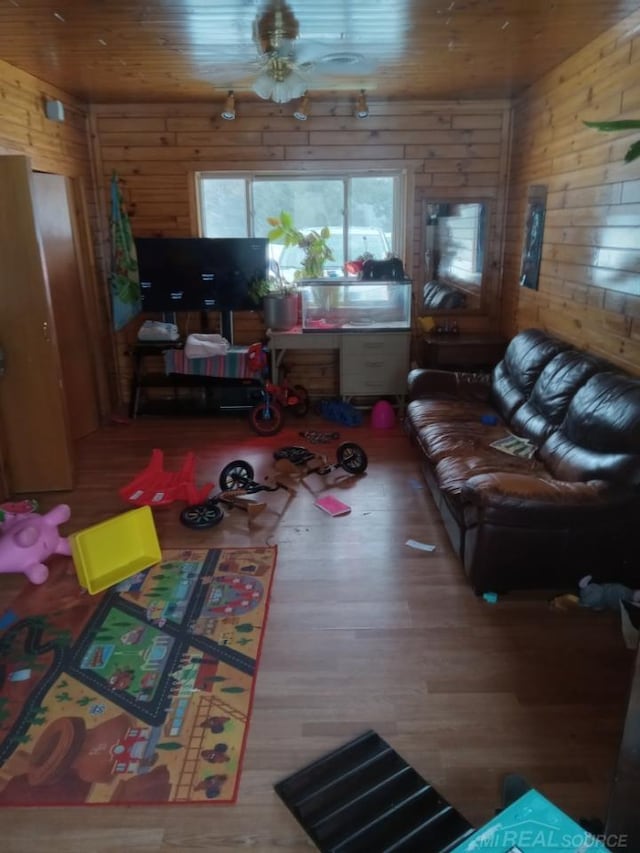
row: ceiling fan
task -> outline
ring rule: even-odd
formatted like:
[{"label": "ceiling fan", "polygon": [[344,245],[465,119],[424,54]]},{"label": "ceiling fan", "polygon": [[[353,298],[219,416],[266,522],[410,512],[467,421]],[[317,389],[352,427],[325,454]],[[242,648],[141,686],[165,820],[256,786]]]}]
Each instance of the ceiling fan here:
[{"label": "ceiling fan", "polygon": [[[376,66],[361,53],[349,49],[349,45],[342,39],[336,44],[299,40],[299,24],[291,9],[284,0],[271,0],[260,16],[254,21],[253,38],[258,50],[258,57],[252,64],[258,75],[249,83],[251,89],[263,99],[281,103],[286,103],[305,94],[310,89],[362,88],[365,84],[364,76],[371,73]],[[366,83],[366,88],[373,88],[370,83]]]}]

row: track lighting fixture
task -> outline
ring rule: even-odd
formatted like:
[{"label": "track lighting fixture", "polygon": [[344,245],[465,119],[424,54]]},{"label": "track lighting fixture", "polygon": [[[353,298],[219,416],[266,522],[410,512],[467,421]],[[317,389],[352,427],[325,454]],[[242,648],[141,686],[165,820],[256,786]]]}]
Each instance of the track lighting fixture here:
[{"label": "track lighting fixture", "polygon": [[355,115],[359,118],[366,118],[369,114],[369,110],[364,89],[361,89],[358,97],[356,107],[356,111]]},{"label": "track lighting fixture", "polygon": [[304,121],[308,119],[310,115],[310,99],[307,93],[305,92],[298,106],[295,110],[293,114],[296,119],[300,121]]},{"label": "track lighting fixture", "polygon": [[223,110],[220,115],[222,119],[229,120],[233,120],[236,118],[235,105],[235,99],[234,92],[230,90],[226,99]]}]

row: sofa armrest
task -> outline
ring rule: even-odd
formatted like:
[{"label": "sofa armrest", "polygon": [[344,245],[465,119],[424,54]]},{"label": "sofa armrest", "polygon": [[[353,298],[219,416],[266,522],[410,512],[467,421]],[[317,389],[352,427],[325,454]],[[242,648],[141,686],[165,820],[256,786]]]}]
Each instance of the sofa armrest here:
[{"label": "sofa armrest", "polygon": [[487,402],[490,397],[490,376],[486,374],[459,372],[426,368],[418,368],[410,371],[408,377],[408,394],[410,400],[438,395],[446,395],[459,398]]},{"label": "sofa armrest", "polygon": [[605,511],[615,513],[637,499],[632,489],[602,480],[592,480],[584,482],[569,482],[543,478],[530,474],[506,472],[473,475],[462,486],[461,493],[464,500],[476,507],[485,520],[519,523],[534,527],[538,524],[549,524],[556,527],[564,525],[575,519],[580,521],[580,526],[588,525],[588,519]]}]

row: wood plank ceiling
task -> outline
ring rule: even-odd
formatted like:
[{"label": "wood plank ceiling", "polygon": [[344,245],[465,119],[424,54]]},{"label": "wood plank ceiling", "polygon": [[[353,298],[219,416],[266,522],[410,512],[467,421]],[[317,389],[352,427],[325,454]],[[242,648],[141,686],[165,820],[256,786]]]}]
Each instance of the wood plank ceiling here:
[{"label": "wood plank ceiling", "polygon": [[374,98],[429,99],[510,98],[611,26],[639,8],[638,0],[409,0],[288,0],[279,0],[148,0],[142,3],[119,0],[0,0],[0,58],[82,99],[94,103],[207,101],[229,89],[251,92],[251,85],[261,70],[258,29],[268,30],[275,8],[280,6],[288,28],[294,59],[308,79],[308,90],[315,92],[365,89]]}]

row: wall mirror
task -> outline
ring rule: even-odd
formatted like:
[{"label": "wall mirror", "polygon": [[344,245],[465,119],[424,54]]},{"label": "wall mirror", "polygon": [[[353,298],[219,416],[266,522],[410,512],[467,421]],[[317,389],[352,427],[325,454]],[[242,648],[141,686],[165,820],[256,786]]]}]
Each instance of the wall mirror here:
[{"label": "wall mirror", "polygon": [[489,202],[485,200],[440,200],[424,199],[421,229],[422,242],[423,286],[421,313],[427,315],[432,313],[458,311],[478,311],[482,308],[483,280],[486,275],[488,255],[488,230],[491,211]]}]

